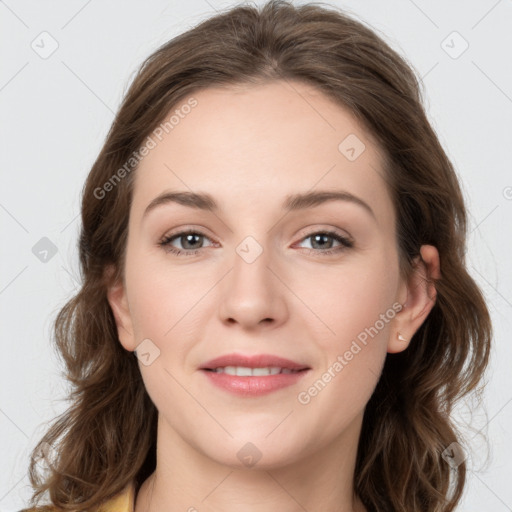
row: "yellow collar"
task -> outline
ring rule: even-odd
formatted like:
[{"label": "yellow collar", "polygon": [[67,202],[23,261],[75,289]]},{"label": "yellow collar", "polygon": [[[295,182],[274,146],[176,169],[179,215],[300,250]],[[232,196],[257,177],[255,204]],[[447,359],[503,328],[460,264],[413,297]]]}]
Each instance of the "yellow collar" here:
[{"label": "yellow collar", "polygon": [[98,512],[134,512],[135,504],[135,482],[133,481],[127,485],[123,491],[106,502],[99,508]]}]

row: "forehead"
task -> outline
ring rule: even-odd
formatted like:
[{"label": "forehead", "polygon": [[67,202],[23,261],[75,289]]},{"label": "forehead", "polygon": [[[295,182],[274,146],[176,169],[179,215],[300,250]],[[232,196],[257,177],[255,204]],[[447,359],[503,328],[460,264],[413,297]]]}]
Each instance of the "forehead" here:
[{"label": "forehead", "polygon": [[133,206],[134,214],[141,216],[144,208],[154,197],[166,190],[182,190],[208,192],[222,203],[229,204],[231,211],[247,199],[261,198],[258,208],[280,203],[285,195],[317,189],[344,189],[375,206],[377,215],[391,214],[392,207],[384,180],[380,149],[373,138],[347,109],[339,105],[312,86],[301,82],[281,80],[260,85],[240,85],[223,88],[217,87],[200,90],[173,107],[166,117],[164,123],[172,118],[172,123],[163,124],[150,136],[156,144],[141,161],[135,175]]}]

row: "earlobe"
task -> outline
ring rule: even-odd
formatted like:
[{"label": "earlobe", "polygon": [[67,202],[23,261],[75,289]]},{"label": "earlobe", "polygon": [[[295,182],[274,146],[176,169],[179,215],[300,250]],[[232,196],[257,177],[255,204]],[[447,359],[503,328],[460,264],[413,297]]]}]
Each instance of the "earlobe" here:
[{"label": "earlobe", "polygon": [[432,245],[423,245],[420,250],[420,256],[416,257],[414,270],[406,286],[407,296],[402,309],[395,317],[394,330],[391,334],[388,344],[388,353],[400,352],[406,349],[416,331],[420,328],[435,304],[437,293],[435,285],[432,281],[440,278],[440,264],[438,250]]},{"label": "earlobe", "polygon": [[[115,319],[119,340],[125,349],[131,351],[135,350],[135,346],[130,312],[127,300],[125,286],[121,279],[120,281],[107,285],[107,299],[112,310]],[[111,277],[112,274],[112,269],[107,269],[106,274]]]}]

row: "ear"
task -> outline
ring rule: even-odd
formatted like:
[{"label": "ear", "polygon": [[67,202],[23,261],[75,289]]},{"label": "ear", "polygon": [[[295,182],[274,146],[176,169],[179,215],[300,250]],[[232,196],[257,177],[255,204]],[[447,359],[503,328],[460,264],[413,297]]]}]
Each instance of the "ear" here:
[{"label": "ear", "polygon": [[435,304],[437,293],[435,284],[427,280],[440,279],[440,266],[438,250],[433,245],[423,245],[420,249],[420,255],[415,259],[414,270],[408,282],[402,284],[401,295],[405,297],[405,301],[400,301],[403,306],[394,318],[394,326],[388,342],[388,353],[394,353],[401,352],[407,348],[414,334],[421,326]]},{"label": "ear", "polygon": [[129,306],[127,300],[125,285],[122,279],[115,281],[111,280],[114,273],[114,268],[110,265],[106,270],[106,281],[109,283],[107,287],[107,298],[113,313],[116,323],[119,340],[124,348],[129,351],[135,351],[136,345],[133,334],[133,328]]}]

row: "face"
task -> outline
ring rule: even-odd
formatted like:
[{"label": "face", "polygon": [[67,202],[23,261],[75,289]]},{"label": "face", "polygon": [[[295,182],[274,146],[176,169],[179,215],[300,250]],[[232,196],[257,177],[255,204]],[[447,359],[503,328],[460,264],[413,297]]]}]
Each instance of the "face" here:
[{"label": "face", "polygon": [[[299,82],[278,81],[258,86],[203,90],[193,95],[198,103],[158,140],[137,169],[130,213],[124,282],[109,290],[109,300],[116,317],[120,341],[128,351],[138,349],[139,365],[148,393],[156,406],[168,440],[186,445],[216,462],[241,467],[243,450],[260,454],[260,468],[284,465],[339,444],[355,442],[364,409],[377,382],[387,353],[406,349],[407,342],[396,341],[398,328],[408,340],[424,318],[424,303],[400,277],[393,204],[385,184],[379,148],[351,114],[313,88]],[[298,373],[256,377],[222,375],[203,369],[209,360],[229,354],[252,356],[263,354],[289,359],[305,369]],[[166,199],[155,201],[162,193],[208,194],[209,203]],[[338,199],[297,200],[301,194],[338,193]],[[260,391],[271,382],[275,389]],[[268,360],[255,366],[273,366]],[[410,305],[398,312],[407,299]]]}]

